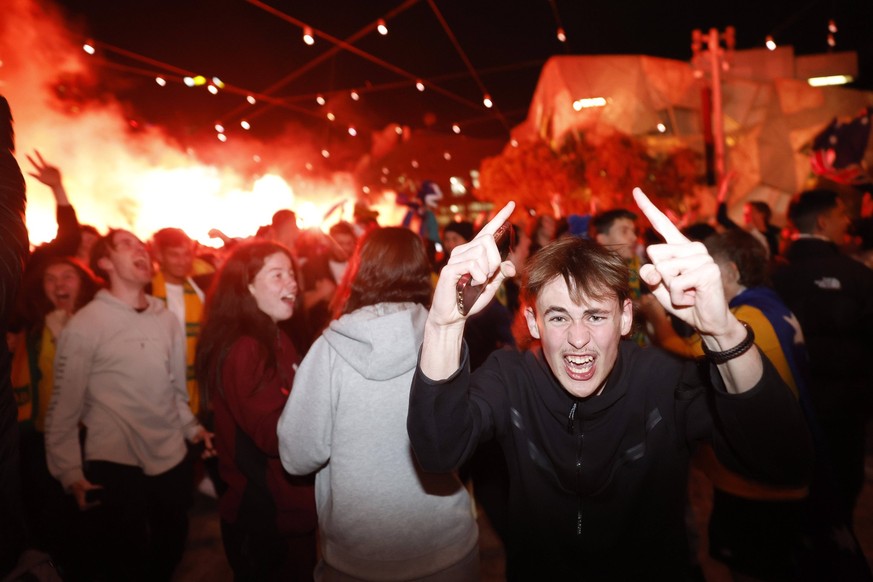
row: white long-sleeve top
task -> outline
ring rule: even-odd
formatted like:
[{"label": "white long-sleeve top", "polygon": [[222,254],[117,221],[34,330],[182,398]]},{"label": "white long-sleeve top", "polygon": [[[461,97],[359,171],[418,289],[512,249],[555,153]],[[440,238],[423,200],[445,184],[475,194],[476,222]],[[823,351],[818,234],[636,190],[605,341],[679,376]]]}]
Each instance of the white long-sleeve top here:
[{"label": "white long-sleeve top", "polygon": [[86,460],[103,460],[142,468],[146,475],[156,475],[171,469],[186,456],[185,438],[192,439],[200,426],[189,409],[186,385],[186,365],[183,357],[185,337],[178,323],[160,300],[147,295],[148,307],[141,313],[102,289],[92,301],[73,316],[59,337],[54,368],[54,389],[47,413],[45,434],[48,469],[66,487],[84,478],[78,434],[80,422],[88,428],[83,454]]}]

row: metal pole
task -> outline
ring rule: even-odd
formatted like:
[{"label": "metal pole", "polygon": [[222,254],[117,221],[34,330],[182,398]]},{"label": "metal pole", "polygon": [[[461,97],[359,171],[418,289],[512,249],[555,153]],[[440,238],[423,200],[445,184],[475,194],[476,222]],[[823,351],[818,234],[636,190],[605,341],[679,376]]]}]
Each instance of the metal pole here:
[{"label": "metal pole", "polygon": [[722,103],[721,71],[722,63],[719,33],[717,29],[711,28],[709,32],[708,47],[711,58],[712,116],[712,126],[714,146],[714,159],[716,184],[720,183],[725,173],[724,146],[724,119]]}]

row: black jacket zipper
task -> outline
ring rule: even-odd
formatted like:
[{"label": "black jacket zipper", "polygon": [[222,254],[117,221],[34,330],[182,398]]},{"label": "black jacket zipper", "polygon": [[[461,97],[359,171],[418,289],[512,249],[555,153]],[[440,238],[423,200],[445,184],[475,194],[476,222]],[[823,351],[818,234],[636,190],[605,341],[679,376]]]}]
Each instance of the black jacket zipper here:
[{"label": "black jacket zipper", "polygon": [[[580,430],[577,435],[578,443],[575,463],[576,471],[577,493],[578,506],[577,504],[576,529],[576,535],[581,537],[582,531],[582,497],[581,493],[582,487],[582,449],[584,436]],[[575,401],[570,410],[567,429],[570,434],[575,434],[575,414],[577,406]]]}]

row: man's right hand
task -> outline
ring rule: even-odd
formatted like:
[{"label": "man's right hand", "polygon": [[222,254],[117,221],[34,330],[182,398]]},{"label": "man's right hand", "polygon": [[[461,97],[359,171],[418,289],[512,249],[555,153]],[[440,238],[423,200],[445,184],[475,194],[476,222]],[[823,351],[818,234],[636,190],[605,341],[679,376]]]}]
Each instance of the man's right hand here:
[{"label": "man's right hand", "polygon": [[86,498],[88,490],[102,490],[103,487],[90,483],[86,478],[73,483],[70,487],[70,491],[74,497],[80,510],[84,511],[100,505],[101,501],[88,502]]},{"label": "man's right hand", "polygon": [[457,300],[457,283],[462,276],[469,273],[473,278],[471,284],[486,286],[482,294],[468,310],[467,316],[482,310],[491,300],[504,279],[515,275],[515,269],[510,260],[502,261],[493,235],[513,212],[516,203],[510,202],[493,217],[470,242],[458,246],[454,249],[445,267],[441,270],[435,291],[429,319],[439,325],[454,325],[467,319],[459,312]]},{"label": "man's right hand", "polygon": [[[437,282],[426,325],[420,363],[422,372],[433,381],[448,378],[459,366],[461,344],[464,325],[467,317],[480,311],[490,302],[504,279],[515,275],[515,268],[510,260],[501,261],[500,253],[494,240],[494,234],[511,215],[516,204],[510,201],[477,235],[473,240],[454,249]],[[472,274],[473,284],[485,285],[484,291],[469,309],[465,316],[460,313],[457,300],[457,285],[460,278],[467,273]]]}]

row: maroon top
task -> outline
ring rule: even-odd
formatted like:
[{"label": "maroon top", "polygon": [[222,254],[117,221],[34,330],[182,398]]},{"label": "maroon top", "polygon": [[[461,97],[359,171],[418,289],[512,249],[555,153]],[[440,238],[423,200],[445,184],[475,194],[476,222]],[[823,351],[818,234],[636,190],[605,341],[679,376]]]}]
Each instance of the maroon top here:
[{"label": "maroon top", "polygon": [[216,448],[218,453],[220,473],[228,488],[219,501],[221,519],[263,533],[273,530],[279,534],[299,534],[314,531],[317,522],[314,497],[313,478],[292,477],[284,471],[279,456],[277,429],[278,420],[285,406],[300,358],[288,337],[280,331],[276,345],[278,372],[273,370],[264,375],[264,351],[252,337],[242,336],[232,345],[223,363],[221,379],[223,394],[213,389],[213,398]]}]

